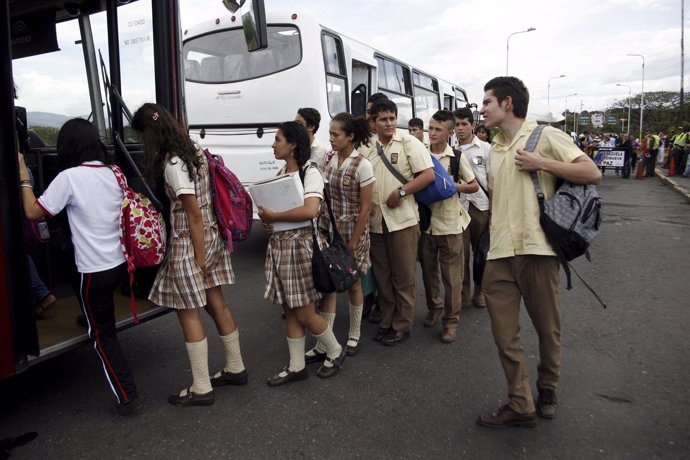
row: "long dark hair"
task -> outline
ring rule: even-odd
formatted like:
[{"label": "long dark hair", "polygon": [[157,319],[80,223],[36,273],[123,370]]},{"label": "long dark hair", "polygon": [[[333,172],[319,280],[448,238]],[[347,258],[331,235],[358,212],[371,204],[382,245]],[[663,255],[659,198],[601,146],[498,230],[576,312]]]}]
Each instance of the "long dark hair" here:
[{"label": "long dark hair", "polygon": [[332,120],[338,122],[343,132],[347,135],[354,134],[352,142],[355,148],[359,148],[363,144],[368,146],[370,137],[368,121],[361,117],[356,117],[347,112],[343,112],[336,115]]},{"label": "long dark hair", "polygon": [[111,163],[112,159],[101,139],[98,131],[92,123],[84,119],[79,118],[75,118],[66,122],[62,127],[59,132],[57,140],[57,153],[59,170],[62,170],[77,166],[87,161],[100,161],[107,164]]},{"label": "long dark hair", "polygon": [[282,123],[278,126],[278,130],[281,131],[287,142],[296,144],[296,148],[294,152],[294,157],[298,164],[300,169],[301,170],[311,157],[310,145],[308,135],[306,129],[299,123],[292,121]]},{"label": "long dark hair", "polygon": [[150,103],[144,103],[134,114],[131,121],[131,127],[140,135],[145,154],[145,165],[147,176],[156,183],[162,180],[165,164],[172,156],[177,156],[186,166],[191,180],[195,180],[195,173],[200,165],[196,147],[184,128],[167,110],[158,104]]},{"label": "long dark hair", "polygon": [[486,142],[489,143],[491,143],[491,138],[492,138],[490,129],[483,125],[484,124],[480,125],[476,128],[476,133],[474,134],[478,134],[480,132],[478,131],[483,131],[487,134],[487,138]]}]

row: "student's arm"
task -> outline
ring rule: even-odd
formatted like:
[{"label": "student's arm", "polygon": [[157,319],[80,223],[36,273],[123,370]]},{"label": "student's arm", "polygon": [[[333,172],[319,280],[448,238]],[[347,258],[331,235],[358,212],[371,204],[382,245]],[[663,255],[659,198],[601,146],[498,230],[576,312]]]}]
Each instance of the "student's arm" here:
[{"label": "student's arm", "polygon": [[354,251],[361,236],[364,232],[368,224],[369,215],[371,211],[374,183],[369,184],[360,188],[360,204],[358,217],[351,237],[348,243],[348,247],[354,256]]},{"label": "student's arm", "polygon": [[[422,171],[412,180],[403,185],[401,188],[409,195],[416,193],[434,181],[435,177],[433,167]],[[396,208],[399,204],[400,198],[399,189],[394,189],[389,195],[386,202],[389,208]]]},{"label": "student's arm", "polygon": [[205,271],[205,256],[204,231],[201,212],[194,194],[181,194],[179,197],[187,218],[196,263],[202,271]]},{"label": "student's arm", "polygon": [[35,194],[34,196],[33,188],[27,185],[31,185],[29,173],[27,166],[26,166],[23,154],[19,153],[18,155],[19,167],[19,172],[21,188],[21,196],[24,212],[26,217],[31,220],[36,220],[45,216],[43,209],[37,204]]},{"label": "student's arm", "polygon": [[547,172],[575,184],[592,184],[597,185],[601,183],[602,179],[601,171],[597,167],[595,163],[585,155],[580,156],[570,163],[543,157],[539,152],[529,152],[523,149],[518,149],[515,159],[515,163],[520,171],[530,172],[535,171],[542,171]]},{"label": "student's arm", "polygon": [[477,192],[479,189],[479,185],[476,179],[476,177],[467,159],[461,155],[459,163],[460,174],[460,178],[466,182],[464,184],[459,182],[455,184],[456,190],[460,193],[464,193],[469,194]]}]

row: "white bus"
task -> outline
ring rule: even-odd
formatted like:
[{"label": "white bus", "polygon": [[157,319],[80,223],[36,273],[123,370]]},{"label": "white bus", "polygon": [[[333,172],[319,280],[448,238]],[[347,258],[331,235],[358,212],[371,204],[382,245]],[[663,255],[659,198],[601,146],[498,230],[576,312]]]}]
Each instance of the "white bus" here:
[{"label": "white bus", "polygon": [[190,133],[199,137],[201,144],[220,155],[245,185],[275,175],[280,167],[273,157],[271,146],[276,128],[282,121],[293,120],[299,107],[314,107],[321,113],[322,121],[316,136],[324,142],[328,143],[328,124],[331,117],[345,111],[364,116],[367,97],[376,92],[385,93],[398,105],[398,125],[406,129],[409,118],[418,117],[426,124],[433,113],[442,108],[451,110],[467,106],[467,94],[460,86],[417,68],[324,25],[308,14],[285,11],[266,12],[268,27],[268,48],[248,53],[239,17],[229,16],[210,20],[183,31],[183,58],[185,73],[186,107]]}]

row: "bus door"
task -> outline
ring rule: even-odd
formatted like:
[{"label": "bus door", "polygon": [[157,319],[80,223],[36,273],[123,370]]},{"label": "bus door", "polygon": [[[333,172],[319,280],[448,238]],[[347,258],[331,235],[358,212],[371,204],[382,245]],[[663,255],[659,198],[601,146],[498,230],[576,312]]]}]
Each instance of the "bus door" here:
[{"label": "bus door", "polygon": [[353,89],[350,96],[351,102],[351,113],[355,116],[365,116],[367,99],[373,93],[372,84],[375,80],[375,67],[354,59],[352,61],[352,69],[351,86]]}]

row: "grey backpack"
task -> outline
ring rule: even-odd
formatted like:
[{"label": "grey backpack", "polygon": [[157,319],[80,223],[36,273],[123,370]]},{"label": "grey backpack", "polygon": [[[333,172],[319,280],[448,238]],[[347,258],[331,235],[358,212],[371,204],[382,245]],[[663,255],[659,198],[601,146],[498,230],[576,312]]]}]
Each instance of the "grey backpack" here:
[{"label": "grey backpack", "polygon": [[[567,281],[567,289],[571,289],[570,266],[568,262],[582,255],[591,261],[588,250],[589,246],[596,237],[600,229],[602,221],[602,202],[595,185],[576,185],[558,178],[554,196],[546,201],[540,186],[536,172],[531,172],[530,175],[534,185],[540,209],[540,224],[549,242],[556,253],[566,273]],[[529,137],[525,149],[529,151],[534,151],[544,126],[538,126]]]}]

